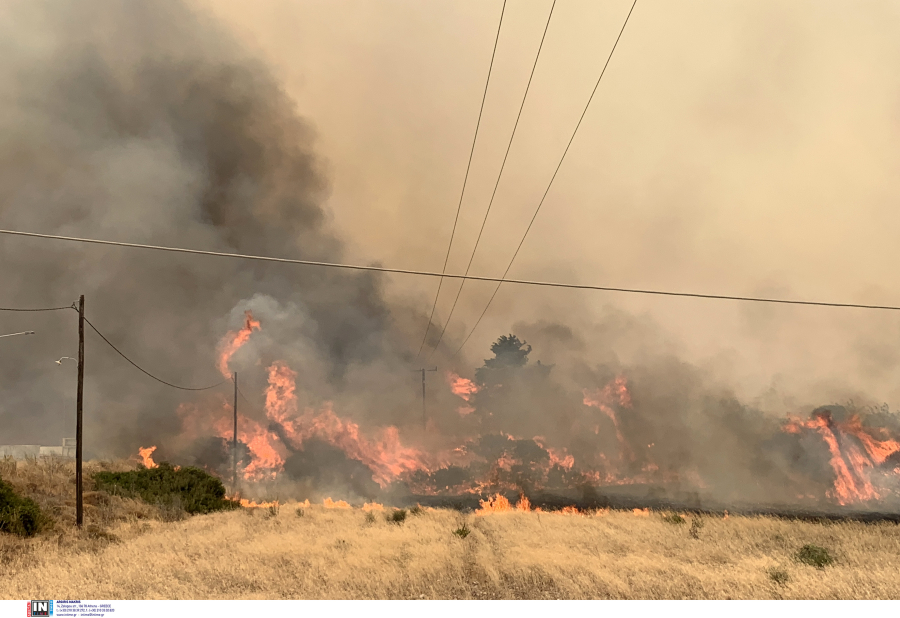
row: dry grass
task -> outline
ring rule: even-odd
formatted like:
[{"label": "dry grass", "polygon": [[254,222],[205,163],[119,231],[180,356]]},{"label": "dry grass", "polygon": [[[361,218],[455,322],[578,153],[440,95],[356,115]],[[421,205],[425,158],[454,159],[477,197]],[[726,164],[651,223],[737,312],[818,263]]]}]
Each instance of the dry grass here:
[{"label": "dry grass", "polygon": [[[694,539],[689,525],[674,525],[659,513],[642,516],[616,511],[589,515],[521,512],[479,515],[427,509],[398,523],[387,522],[385,514],[313,505],[298,512],[298,505],[284,504],[279,510],[245,509],[174,521],[151,506],[97,496],[84,533],[73,530],[64,501],[54,529],[29,540],[0,535],[0,598],[190,599],[195,598],[399,598],[496,598],[745,599],[749,598],[864,599],[900,598],[900,527],[890,524],[792,522],[768,518],[705,518]],[[795,553],[807,543],[825,547],[837,558],[834,565],[819,569],[797,562]],[[15,479],[1,473],[21,488],[35,482],[40,464],[20,465]],[[57,489],[71,490],[58,470],[57,477],[44,471]],[[52,492],[45,492],[43,505],[58,503]],[[465,538],[453,533],[465,525],[470,532]],[[690,524],[695,515],[681,514]]]}]

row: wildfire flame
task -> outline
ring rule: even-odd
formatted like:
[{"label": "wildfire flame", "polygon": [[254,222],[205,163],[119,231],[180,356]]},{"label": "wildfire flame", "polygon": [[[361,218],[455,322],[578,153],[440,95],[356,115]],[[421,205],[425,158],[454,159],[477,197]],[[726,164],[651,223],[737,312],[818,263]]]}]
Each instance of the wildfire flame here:
[{"label": "wildfire flame", "polygon": [[145,468],[150,469],[158,467],[158,464],[155,463],[152,457],[152,453],[157,450],[157,446],[146,447],[148,448],[140,447],[138,450],[138,455],[142,462]]},{"label": "wildfire flame", "polygon": [[219,347],[219,355],[217,366],[224,377],[228,378],[232,375],[228,368],[228,364],[231,358],[248,340],[254,330],[260,330],[261,326],[260,322],[254,319],[250,310],[245,311],[244,325],[240,330],[229,332],[223,339]]},{"label": "wildfire flame", "polygon": [[881,497],[870,480],[870,469],[882,464],[892,455],[900,450],[900,443],[892,439],[880,440],[871,435],[870,429],[864,427],[856,414],[843,423],[836,422],[828,411],[817,411],[806,421],[793,418],[788,420],[782,429],[789,433],[799,433],[804,429],[814,430],[819,434],[828,448],[830,456],[829,462],[835,474],[833,489],[828,494],[841,505],[845,505],[875,500]]}]

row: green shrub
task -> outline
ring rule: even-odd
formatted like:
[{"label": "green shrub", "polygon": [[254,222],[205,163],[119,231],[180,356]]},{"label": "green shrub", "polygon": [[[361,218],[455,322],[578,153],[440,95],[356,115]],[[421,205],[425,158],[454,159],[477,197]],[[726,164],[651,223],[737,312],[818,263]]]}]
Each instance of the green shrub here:
[{"label": "green shrub", "polygon": [[687,519],[678,514],[670,514],[662,518],[665,522],[673,524],[685,524]]},{"label": "green shrub", "polygon": [[788,572],[785,570],[772,568],[767,571],[768,576],[770,580],[779,585],[783,586],[787,584],[790,578]]},{"label": "green shrub", "polygon": [[453,533],[461,538],[465,538],[472,532],[465,523],[453,532]]},{"label": "green shrub", "polygon": [[226,498],[224,486],[219,479],[198,468],[192,467],[174,468],[166,463],[162,463],[156,468],[122,472],[98,472],[93,477],[98,489],[111,494],[134,498],[138,497],[148,503],[170,508],[180,503],[182,509],[189,514],[203,514],[216,511],[240,508],[239,503]]},{"label": "green shrub", "polygon": [[834,558],[827,549],[816,545],[806,544],[794,555],[799,562],[822,569],[826,566],[834,563]]},{"label": "green shrub", "polygon": [[0,531],[25,536],[32,536],[42,529],[48,521],[41,512],[37,504],[32,500],[26,497],[22,497],[15,493],[12,486],[0,479]]}]

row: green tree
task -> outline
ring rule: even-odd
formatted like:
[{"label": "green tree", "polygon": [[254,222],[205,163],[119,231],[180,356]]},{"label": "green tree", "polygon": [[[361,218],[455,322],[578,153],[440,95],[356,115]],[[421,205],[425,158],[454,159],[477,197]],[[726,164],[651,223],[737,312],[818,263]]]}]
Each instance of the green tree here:
[{"label": "green tree", "polygon": [[524,367],[528,361],[528,356],[531,351],[532,347],[512,334],[502,336],[490,346],[495,358],[485,359],[484,364],[481,368],[476,369],[475,376],[477,382],[483,385],[491,383],[491,375],[502,374],[506,370]]}]

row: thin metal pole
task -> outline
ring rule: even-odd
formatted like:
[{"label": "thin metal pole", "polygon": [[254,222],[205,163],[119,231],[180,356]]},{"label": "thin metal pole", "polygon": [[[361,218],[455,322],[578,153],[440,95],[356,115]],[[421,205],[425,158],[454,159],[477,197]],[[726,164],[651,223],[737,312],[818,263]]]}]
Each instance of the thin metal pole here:
[{"label": "thin metal pole", "polygon": [[76,425],[76,524],[79,528],[83,526],[83,479],[82,475],[83,455],[83,400],[84,364],[84,295],[81,295],[79,301],[79,326],[78,371]]},{"label": "thin metal pole", "polygon": [[233,372],[234,392],[233,417],[233,433],[232,452],[233,458],[232,491],[236,496],[237,490],[237,442],[238,420],[238,376],[237,372]]},{"label": "thin metal pole", "polygon": [[427,427],[426,401],[426,384],[425,371],[424,367],[421,371],[422,375],[422,394],[423,416],[423,427]]},{"label": "thin metal pole", "polygon": [[422,397],[423,419],[423,427],[427,427],[426,397],[426,371],[431,372],[437,372],[437,367],[428,369],[424,368],[413,370],[415,372],[421,372],[422,378]]}]

